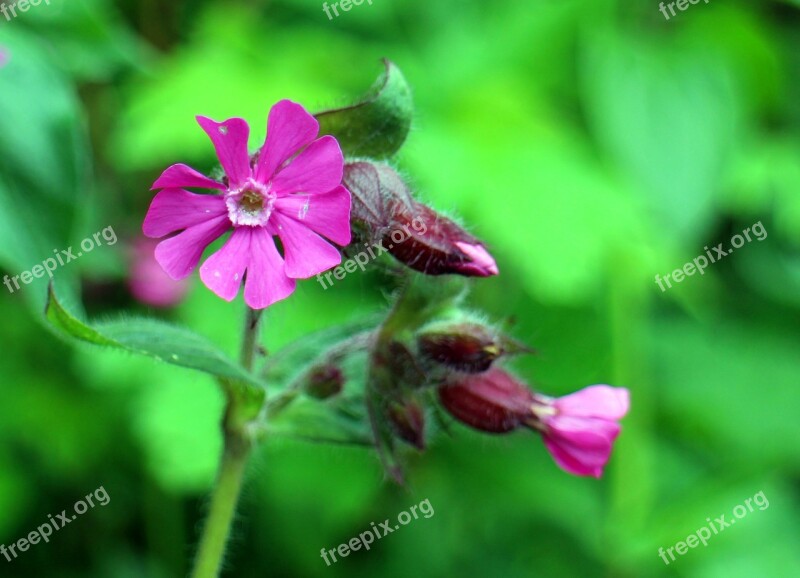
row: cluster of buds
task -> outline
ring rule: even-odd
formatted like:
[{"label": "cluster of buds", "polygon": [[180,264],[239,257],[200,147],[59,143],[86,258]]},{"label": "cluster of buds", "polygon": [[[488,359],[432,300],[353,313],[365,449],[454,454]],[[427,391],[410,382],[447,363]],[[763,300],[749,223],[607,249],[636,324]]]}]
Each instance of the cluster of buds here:
[{"label": "cluster of buds", "polygon": [[[499,274],[497,265],[481,241],[471,235],[457,223],[414,199],[404,181],[388,164],[360,161],[345,165],[343,182],[352,195],[352,209],[351,216],[354,243],[378,242],[397,260],[412,269],[428,275],[456,274],[471,277],[486,277]],[[395,242],[395,235],[399,231],[404,234],[402,242]]]},{"label": "cluster of buds", "polygon": [[[391,335],[373,353],[373,382],[377,384],[380,412],[392,436],[420,450],[425,448],[426,426],[425,393],[434,390],[443,408],[457,420],[480,431],[497,434],[528,428],[540,433],[546,447],[561,468],[575,475],[600,477],[609,459],[613,444],[620,431],[618,421],[628,412],[628,390],[604,385],[591,386],[559,400],[537,393],[496,364],[506,355],[533,351],[479,321],[463,318],[429,323],[423,327],[416,326],[414,312],[398,313],[411,320],[406,328],[413,338],[403,343]],[[469,277],[486,277],[499,274],[496,264],[482,242],[465,231],[461,226],[414,199],[408,187],[395,170],[385,163],[357,160],[345,165],[343,182],[352,195],[351,228],[354,248],[365,243],[377,243],[403,265],[427,275],[452,274]]]},{"label": "cluster of buds", "polygon": [[423,331],[417,337],[418,353],[424,359],[441,365],[448,370],[436,385],[440,403],[455,419],[480,431],[496,434],[508,433],[521,428],[529,428],[540,433],[546,447],[561,468],[574,475],[600,477],[609,459],[613,444],[620,431],[618,421],[628,412],[629,394],[627,389],[600,385],[594,385],[562,398],[552,398],[532,391],[528,386],[494,363],[504,355],[527,350],[517,343],[478,323],[468,322],[437,326]]}]

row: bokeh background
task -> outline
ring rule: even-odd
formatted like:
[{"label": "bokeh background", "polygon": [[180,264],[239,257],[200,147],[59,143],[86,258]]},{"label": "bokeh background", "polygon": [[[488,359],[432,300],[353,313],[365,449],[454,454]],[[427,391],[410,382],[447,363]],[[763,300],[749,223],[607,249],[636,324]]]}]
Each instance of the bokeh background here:
[{"label": "bokeh background", "polygon": [[[459,217],[492,248],[502,275],[476,283],[471,302],[540,352],[512,365],[536,387],[555,396],[598,382],[630,387],[634,404],[603,480],[574,478],[555,467],[538,437],[528,432],[491,438],[454,425],[453,434],[436,436],[425,454],[409,456],[409,484],[403,489],[386,482],[376,457],[366,449],[274,439],[260,449],[252,465],[229,558],[230,577],[350,576],[783,577],[800,575],[800,87],[800,2],[710,0],[665,21],[656,2],[373,0],[329,20],[318,1],[51,0],[0,24],[0,272],[14,276],[104,227],[113,226],[120,243],[96,250],[55,273],[95,319],[124,310],[166,318],[194,328],[234,355],[244,306],[219,301],[194,278],[179,306],[156,310],[136,301],[129,289],[131,251],[151,196],[149,186],[165,166],[182,161],[209,172],[216,159],[193,115],[246,117],[253,128],[252,147],[263,139],[267,109],[277,100],[291,97],[315,111],[353,101],[381,73],[380,57],[396,61],[415,91],[416,116],[411,136],[396,160],[422,200]],[[0,543],[9,545],[102,484],[112,501],[94,510],[10,563],[0,558],[0,575],[12,577],[173,577],[186,575],[221,444],[218,426],[222,400],[209,376],[109,351],[71,346],[52,334],[43,321],[44,286],[40,281],[12,294],[0,287]],[[268,310],[266,332],[270,351],[310,331],[384,309],[387,285],[381,274],[351,274],[326,292],[311,279],[290,299]],[[436,511],[328,568],[318,554],[426,499]],[[667,567],[656,554],[761,491],[770,503]],[[769,234],[663,293],[653,281],[759,221]]]}]

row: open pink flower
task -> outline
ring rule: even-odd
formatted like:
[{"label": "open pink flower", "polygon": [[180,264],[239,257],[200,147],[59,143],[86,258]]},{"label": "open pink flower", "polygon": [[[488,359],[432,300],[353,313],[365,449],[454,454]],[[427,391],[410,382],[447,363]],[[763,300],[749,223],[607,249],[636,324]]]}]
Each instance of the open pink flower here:
[{"label": "open pink flower", "polygon": [[605,385],[594,385],[562,398],[552,398],[535,393],[526,385],[501,369],[493,368],[483,373],[462,376],[439,388],[439,398],[446,410],[458,420],[479,430],[491,433],[507,433],[524,426],[537,430],[542,434],[546,446],[560,468],[574,475],[600,477],[612,451],[613,443],[621,430],[617,421],[627,413],[629,406],[629,391],[624,388],[616,388]]},{"label": "open pink flower", "polygon": [[[226,176],[221,182],[208,178],[184,164],[176,164],[166,169],[151,188],[161,190],[152,201],[143,225],[143,233],[153,239],[175,234],[159,244],[155,251],[156,260],[174,280],[185,278],[194,270],[207,246],[232,228],[232,233],[224,245],[200,266],[200,276],[205,285],[225,300],[234,300],[245,277],[244,300],[251,308],[262,309],[287,297],[295,290],[296,280],[311,277],[341,263],[341,254],[324,237],[340,245],[350,243],[350,193],[342,184],[343,156],[337,141],[331,135],[318,138],[319,126],[315,118],[298,104],[284,99],[274,105],[269,114],[266,141],[252,160],[248,153],[249,126],[242,118],[232,118],[220,123],[198,115],[197,121],[211,139]],[[217,193],[201,195],[189,192],[186,188],[214,189]],[[283,257],[279,252],[273,239],[276,234],[281,240]]]},{"label": "open pink flower", "polygon": [[612,451],[613,444],[621,429],[617,421],[625,415],[629,408],[629,391],[624,388],[616,388],[605,385],[593,385],[561,398],[554,399],[537,395],[532,409],[534,416],[527,424],[541,431],[547,448],[559,466],[574,475],[600,477]]}]

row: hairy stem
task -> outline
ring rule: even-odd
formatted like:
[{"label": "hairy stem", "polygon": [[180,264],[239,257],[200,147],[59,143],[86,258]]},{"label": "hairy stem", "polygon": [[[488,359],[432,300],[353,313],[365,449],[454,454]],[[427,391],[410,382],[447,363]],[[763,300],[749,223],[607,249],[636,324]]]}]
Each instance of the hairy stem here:
[{"label": "hairy stem", "polygon": [[[216,485],[212,494],[209,512],[199,546],[192,578],[217,578],[219,575],[243,483],[244,475],[251,447],[251,439],[240,415],[240,398],[236,393],[236,388],[226,387],[227,397],[227,405],[223,422],[224,446]],[[252,370],[258,344],[259,326],[261,312],[248,308],[244,328],[241,357],[242,364],[248,371]]]}]

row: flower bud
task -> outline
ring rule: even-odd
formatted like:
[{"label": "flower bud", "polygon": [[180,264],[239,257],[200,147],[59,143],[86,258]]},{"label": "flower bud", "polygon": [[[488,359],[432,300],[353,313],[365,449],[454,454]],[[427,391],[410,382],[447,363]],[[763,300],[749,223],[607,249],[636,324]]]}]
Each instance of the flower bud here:
[{"label": "flower bud", "polygon": [[345,382],[345,378],[341,370],[337,367],[333,365],[321,365],[312,369],[308,375],[304,390],[306,394],[317,399],[326,399],[334,396],[338,394],[343,390]]},{"label": "flower bud", "polygon": [[345,164],[343,183],[352,195],[351,219],[354,242],[359,245],[365,241],[378,242],[399,261],[413,269],[429,275],[455,274],[484,277],[498,274],[496,263],[480,241],[468,233],[459,225],[425,205],[415,201],[407,185],[392,167],[384,163],[359,161]]},{"label": "flower bud", "polygon": [[406,400],[391,403],[388,412],[388,416],[394,432],[403,440],[421,451],[425,450],[425,416],[423,408],[416,399],[411,398]]},{"label": "flower bud", "polygon": [[504,353],[504,348],[500,338],[490,328],[474,323],[460,323],[426,330],[417,336],[417,343],[422,356],[456,370],[471,373],[477,373],[485,371]]},{"label": "flower bud", "polygon": [[409,207],[401,203],[390,204],[391,217],[390,228],[384,235],[382,241],[385,248],[398,260],[413,269],[428,275],[457,274],[464,276],[486,277],[499,274],[498,269],[494,260],[479,240],[467,233],[462,227],[423,204],[415,202]]}]

